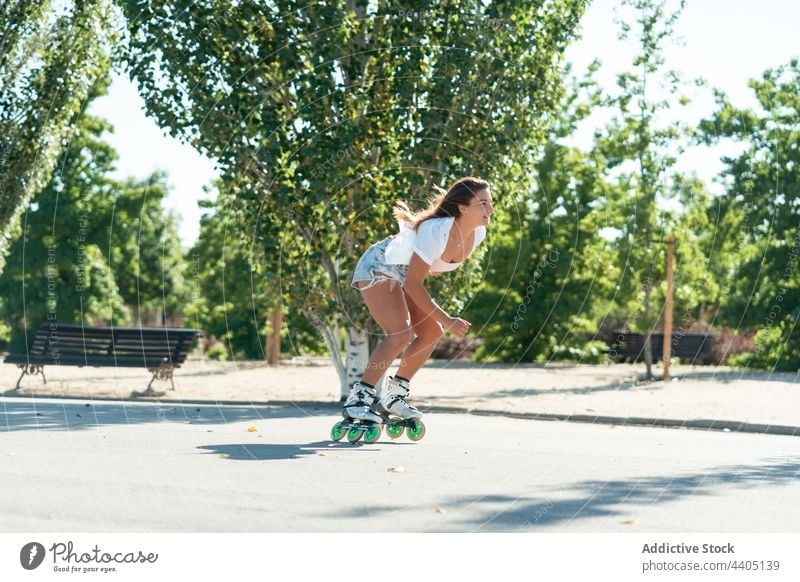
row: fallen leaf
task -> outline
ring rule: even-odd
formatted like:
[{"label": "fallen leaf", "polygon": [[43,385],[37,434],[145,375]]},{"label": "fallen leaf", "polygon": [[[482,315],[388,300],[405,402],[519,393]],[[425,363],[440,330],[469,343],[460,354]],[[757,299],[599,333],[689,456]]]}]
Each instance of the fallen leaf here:
[{"label": "fallen leaf", "polygon": [[257,431],[256,427],[252,426],[251,426],[246,429],[246,431],[251,433],[253,432],[257,432]]},{"label": "fallen leaf", "polygon": [[388,468],[387,472],[392,472],[401,473],[405,471],[404,467],[400,466],[396,467],[392,467]]},{"label": "fallen leaf", "polygon": [[226,454],[218,454],[219,458],[228,458],[228,455]]},{"label": "fallen leaf", "polygon": [[622,521],[619,523],[626,525],[632,525],[634,522],[634,520],[630,519]]},{"label": "fallen leaf", "polygon": [[320,452],[316,454],[318,454],[318,456],[329,456],[325,453]]},{"label": "fallen leaf", "polygon": [[436,506],[435,511],[436,513],[445,514],[448,512],[439,506]]}]

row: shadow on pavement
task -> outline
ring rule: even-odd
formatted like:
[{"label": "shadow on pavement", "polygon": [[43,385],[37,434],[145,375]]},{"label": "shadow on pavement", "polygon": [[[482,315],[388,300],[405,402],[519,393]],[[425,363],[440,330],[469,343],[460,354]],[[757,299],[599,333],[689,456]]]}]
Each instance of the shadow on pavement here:
[{"label": "shadow on pavement", "polygon": [[[267,443],[251,444],[230,444],[204,445],[196,448],[204,451],[208,454],[222,455],[231,460],[246,460],[250,461],[275,460],[286,460],[312,456],[330,451],[353,450],[380,453],[378,448],[360,443],[353,444],[346,441],[337,443],[327,440],[302,445],[292,444],[271,444]],[[385,439],[380,442],[380,446],[414,446],[415,443],[386,441]]]},{"label": "shadow on pavement", "polygon": [[[800,458],[788,459],[765,459],[767,464],[713,467],[705,471],[679,476],[659,476],[603,481],[596,480],[579,482],[560,488],[558,497],[500,495],[496,494],[461,496],[442,500],[439,504],[446,512],[437,523],[425,527],[423,531],[448,532],[500,531],[505,532],[534,532],[543,527],[565,527],[574,522],[586,519],[606,518],[635,528],[641,512],[650,506],[672,502],[690,496],[707,497],[720,496],[733,489],[751,489],[765,485],[789,486],[796,484],[800,470]],[[418,507],[384,507],[366,505],[347,511],[340,511],[324,517],[357,518],[395,511],[415,511]],[[708,522],[707,528],[688,530],[680,515],[675,517],[675,531],[727,531],[720,522]],[[791,530],[795,532],[799,523],[794,523]],[[598,527],[595,521],[593,531]]]},{"label": "shadow on pavement", "polygon": [[[495,495],[456,498],[441,504],[454,509],[467,505],[472,507],[470,519],[445,521],[437,526],[436,531],[479,531],[483,530],[531,532],[542,526],[566,525],[582,519],[603,517],[617,520],[622,524],[636,525],[638,513],[649,506],[668,503],[689,496],[719,496],[732,488],[749,489],[766,485],[788,486],[796,484],[800,470],[800,458],[787,459],[766,459],[765,464],[713,467],[705,471],[685,475],[644,477],[637,479],[579,482],[560,490],[571,498],[521,497]],[[724,530],[720,523],[708,523],[708,531]],[[685,531],[680,516],[676,516],[675,531]]]},{"label": "shadow on pavement", "polygon": [[217,425],[246,420],[258,421],[271,419],[313,417],[330,415],[332,419],[337,418],[338,407],[321,404],[317,406],[251,406],[177,405],[164,403],[90,402],[72,400],[61,402],[45,402],[27,398],[11,401],[0,398],[0,432],[34,430],[69,431],[90,429],[108,425],[175,423],[205,425]]}]

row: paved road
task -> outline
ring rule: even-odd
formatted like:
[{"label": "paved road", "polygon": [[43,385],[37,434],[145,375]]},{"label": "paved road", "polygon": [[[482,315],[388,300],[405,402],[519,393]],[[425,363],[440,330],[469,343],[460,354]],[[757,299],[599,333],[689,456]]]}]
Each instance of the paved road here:
[{"label": "paved road", "polygon": [[176,531],[374,531],[679,532],[797,532],[800,528],[800,437],[562,423],[447,414],[427,415],[428,433],[421,442],[381,440],[372,446],[330,442],[327,434],[336,417],[335,408],[172,406],[154,404],[1,398],[0,415],[0,531]]}]

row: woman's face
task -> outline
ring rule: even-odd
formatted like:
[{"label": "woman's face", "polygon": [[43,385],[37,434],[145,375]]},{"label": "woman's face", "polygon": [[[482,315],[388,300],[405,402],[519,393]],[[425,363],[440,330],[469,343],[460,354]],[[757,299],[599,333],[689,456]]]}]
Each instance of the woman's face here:
[{"label": "woman's face", "polygon": [[478,191],[471,200],[469,205],[459,205],[463,224],[476,227],[481,226],[488,226],[490,221],[490,217],[494,212],[491,194],[489,189]]}]

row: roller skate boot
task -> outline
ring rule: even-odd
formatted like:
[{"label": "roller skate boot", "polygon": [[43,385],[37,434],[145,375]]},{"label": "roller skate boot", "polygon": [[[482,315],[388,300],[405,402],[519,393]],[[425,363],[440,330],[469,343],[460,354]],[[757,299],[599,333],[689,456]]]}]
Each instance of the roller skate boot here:
[{"label": "roller skate boot", "polygon": [[401,436],[405,430],[408,437],[413,441],[421,440],[425,433],[425,425],[421,422],[422,412],[406,402],[410,389],[409,381],[391,376],[386,380],[385,393],[379,403],[387,434],[390,438],[395,439]]},{"label": "roller skate boot", "polygon": [[386,392],[380,400],[380,404],[383,410],[390,416],[402,419],[422,419],[422,413],[413,406],[408,404],[406,401],[410,391],[410,385],[408,381],[391,376],[387,379],[386,386]]},{"label": "roller skate boot", "polygon": [[372,409],[377,403],[377,395],[375,389],[365,385],[360,382],[355,382],[352,387],[350,393],[343,406],[342,413],[343,420],[335,424],[331,431],[331,438],[337,442],[346,436],[349,442],[354,443],[363,437],[365,442],[371,443],[376,441],[380,436],[383,417]]},{"label": "roller skate boot", "polygon": [[377,422],[381,422],[381,416],[372,409],[377,399],[377,394],[375,389],[365,385],[360,382],[355,382],[352,387],[350,393],[343,406],[342,415],[345,419]]}]

